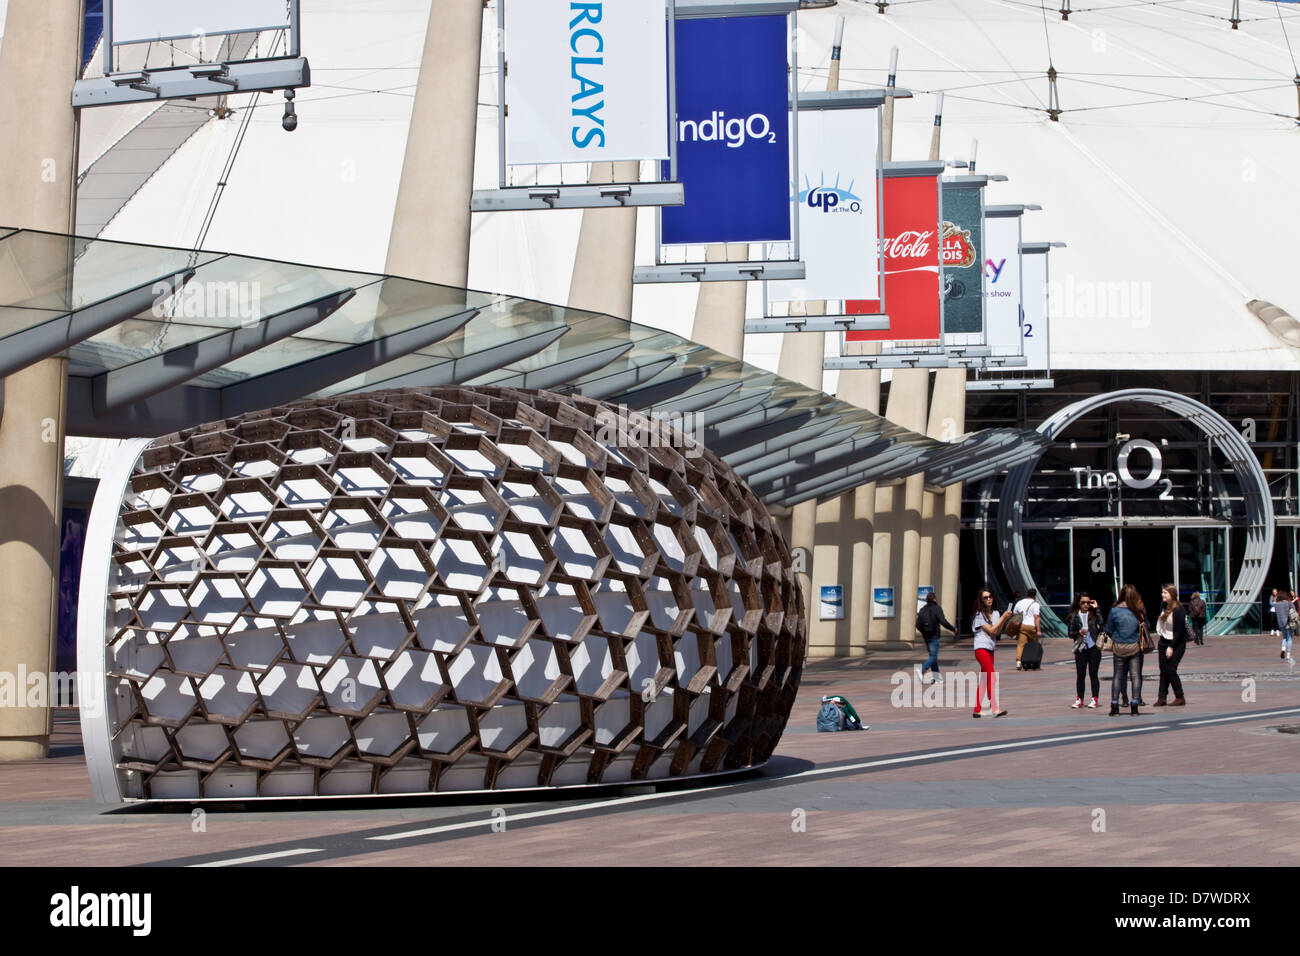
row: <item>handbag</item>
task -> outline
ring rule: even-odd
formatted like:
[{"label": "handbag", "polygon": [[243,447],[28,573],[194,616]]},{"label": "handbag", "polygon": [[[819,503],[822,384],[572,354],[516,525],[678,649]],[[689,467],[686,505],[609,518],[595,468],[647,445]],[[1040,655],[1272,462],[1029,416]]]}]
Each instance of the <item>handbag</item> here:
[{"label": "handbag", "polygon": [[1100,636],[1097,645],[1102,652],[1113,652],[1114,643],[1110,635],[1103,631]]},{"label": "handbag", "polygon": [[1149,631],[1149,628],[1144,620],[1139,620],[1139,644],[1141,653],[1148,653],[1155,650],[1155,644]]},{"label": "handbag", "polygon": [[1117,642],[1111,641],[1111,651],[1117,657],[1124,659],[1136,656],[1139,652],[1141,641],[1127,642]]}]

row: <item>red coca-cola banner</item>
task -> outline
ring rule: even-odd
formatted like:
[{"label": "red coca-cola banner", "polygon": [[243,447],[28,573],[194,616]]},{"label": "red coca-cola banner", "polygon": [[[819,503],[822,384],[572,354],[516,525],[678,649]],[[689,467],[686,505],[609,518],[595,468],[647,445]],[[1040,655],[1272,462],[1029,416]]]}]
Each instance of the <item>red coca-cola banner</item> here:
[{"label": "red coca-cola banner", "polygon": [[847,341],[887,341],[941,338],[940,266],[942,247],[939,229],[939,178],[933,175],[917,176],[890,176],[883,179],[883,201],[884,237],[881,241],[884,257],[884,279],[885,311],[879,301],[861,300],[845,302],[847,314],[873,314],[887,311],[890,317],[889,331],[859,331],[846,333]]}]

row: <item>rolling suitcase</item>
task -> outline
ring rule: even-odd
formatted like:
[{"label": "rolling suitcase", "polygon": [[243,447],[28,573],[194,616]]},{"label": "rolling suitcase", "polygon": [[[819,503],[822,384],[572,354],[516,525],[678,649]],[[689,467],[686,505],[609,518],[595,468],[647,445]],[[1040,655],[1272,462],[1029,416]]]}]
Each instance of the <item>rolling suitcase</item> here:
[{"label": "rolling suitcase", "polygon": [[1025,644],[1021,656],[1021,665],[1024,670],[1035,670],[1041,668],[1043,649],[1040,641],[1031,641]]}]

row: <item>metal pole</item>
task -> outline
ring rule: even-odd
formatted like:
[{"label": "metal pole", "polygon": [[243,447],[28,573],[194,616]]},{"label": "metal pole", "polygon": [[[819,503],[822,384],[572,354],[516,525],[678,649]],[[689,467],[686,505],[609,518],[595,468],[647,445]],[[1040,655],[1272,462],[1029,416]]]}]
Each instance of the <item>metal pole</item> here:
[{"label": "metal pole", "polygon": [[103,34],[103,49],[102,66],[105,77],[113,71],[113,0],[104,0],[102,16]]},{"label": "metal pole", "polygon": [[290,35],[289,49],[290,56],[297,57],[301,55],[300,32],[300,0],[291,0],[289,9],[290,15],[290,23],[289,27]]},{"label": "metal pole", "polygon": [[[797,12],[790,13],[791,61],[791,92],[792,110],[791,117],[792,139],[791,145],[792,157],[793,181],[797,196],[797,188],[800,181],[799,150],[799,93],[798,70],[798,35]],[[792,261],[800,260],[800,219],[798,203],[791,203],[792,225]]]},{"label": "metal pole", "polygon": [[892,151],[894,120],[894,99],[893,94],[896,84],[898,57],[899,52],[897,47],[893,47],[891,51],[890,64],[886,87],[886,97],[883,109],[884,135],[882,142],[882,157],[884,162],[890,162],[892,158]]},{"label": "metal pole", "polygon": [[668,90],[669,102],[668,102],[670,167],[668,180],[678,182],[678,130],[676,76],[676,44],[675,40],[676,20],[675,0],[668,0],[667,48]]},{"label": "metal pole", "polygon": [[936,96],[935,116],[933,126],[929,157],[930,161],[938,161],[940,157],[941,132],[944,96],[944,92],[939,92]]},{"label": "metal pole", "polygon": [[505,33],[505,0],[498,0],[498,14],[497,35],[496,39],[498,66],[498,105],[499,121],[498,125],[499,171],[499,184],[502,189],[506,188],[507,180],[507,171],[506,154],[507,138],[506,129],[507,113],[505,88],[506,84]]}]

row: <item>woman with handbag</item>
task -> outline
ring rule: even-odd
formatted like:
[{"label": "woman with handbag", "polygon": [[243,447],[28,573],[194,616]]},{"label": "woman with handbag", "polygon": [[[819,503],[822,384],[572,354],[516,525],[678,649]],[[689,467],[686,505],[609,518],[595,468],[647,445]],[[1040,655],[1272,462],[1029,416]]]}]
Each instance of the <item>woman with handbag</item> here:
[{"label": "woman with handbag", "polygon": [[1084,706],[1085,675],[1090,677],[1091,697],[1087,707],[1096,708],[1098,704],[1101,650],[1098,644],[1102,630],[1099,612],[1095,601],[1085,591],[1077,595],[1070,611],[1068,622],[1068,635],[1074,642],[1073,649],[1076,667],[1076,698],[1071,707],[1077,709]]},{"label": "woman with handbag", "polygon": [[981,669],[980,683],[977,687],[973,717],[978,718],[982,716],[982,701],[987,694],[988,706],[995,718],[1006,716],[1007,711],[999,708],[997,700],[997,680],[994,665],[994,653],[997,641],[1011,612],[1004,612],[999,616],[995,607],[992,592],[987,589],[980,589],[972,612],[975,655]]},{"label": "woman with handbag", "polygon": [[1157,630],[1159,635],[1158,656],[1160,671],[1158,698],[1153,706],[1166,706],[1168,691],[1172,688],[1175,698],[1171,705],[1176,706],[1185,705],[1182,684],[1176,670],[1184,654],[1188,638],[1187,613],[1177,599],[1177,588],[1172,584],[1167,584],[1162,590],[1163,608],[1157,623]]},{"label": "woman with handbag", "polygon": [[[1121,692],[1129,680],[1134,677],[1133,666],[1141,648],[1141,630],[1145,628],[1145,611],[1135,588],[1125,583],[1121,588],[1115,604],[1111,609],[1104,627],[1106,636],[1103,640],[1103,649],[1110,649],[1113,657],[1112,683],[1110,716],[1118,715]],[[1134,688],[1130,714],[1139,715],[1138,705],[1140,688]]]}]

